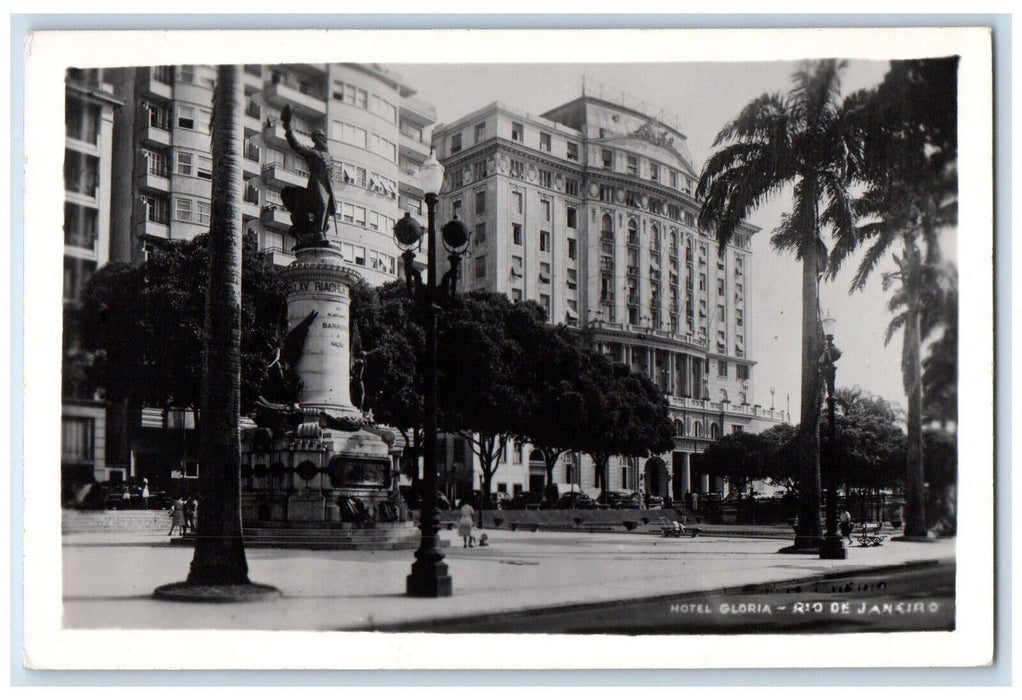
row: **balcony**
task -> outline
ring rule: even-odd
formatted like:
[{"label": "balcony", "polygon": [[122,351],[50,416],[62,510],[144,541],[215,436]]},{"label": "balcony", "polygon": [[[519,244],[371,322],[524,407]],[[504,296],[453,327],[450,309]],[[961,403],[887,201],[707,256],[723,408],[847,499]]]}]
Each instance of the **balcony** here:
[{"label": "balcony", "polygon": [[296,260],[294,254],[286,250],[279,246],[270,246],[262,249],[260,253],[264,258],[276,266],[285,267]]},{"label": "balcony", "polygon": [[421,125],[430,125],[436,123],[436,113],[434,107],[417,98],[411,97],[402,100],[399,111],[401,118],[408,120]]},{"label": "balcony", "polygon": [[303,116],[319,120],[327,114],[326,102],[322,97],[308,93],[281,83],[269,84],[265,89],[264,94],[266,101],[281,109],[286,104],[290,104],[293,110]]},{"label": "balcony", "polygon": [[303,173],[296,170],[289,169],[278,163],[271,163],[263,166],[261,171],[262,179],[265,184],[277,187],[293,186],[298,187],[305,187],[308,180],[308,173]]},{"label": "balcony", "polygon": [[601,231],[601,241],[613,243],[614,241],[614,231]]},{"label": "balcony", "polygon": [[600,267],[601,271],[614,272],[614,261],[611,259],[607,259],[605,258],[601,260]]},{"label": "balcony", "polygon": [[627,276],[632,277],[638,277],[638,267],[633,265],[628,265],[626,271]]},{"label": "balcony", "polygon": [[148,146],[169,147],[172,141],[171,131],[153,126],[144,126],[139,133],[141,143]]},{"label": "balcony", "polygon": [[161,171],[148,170],[136,178],[136,186],[146,189],[166,193],[170,192],[170,183],[169,174]]},{"label": "balcony", "polygon": [[261,208],[257,202],[252,202],[243,198],[241,205],[241,212],[243,220],[256,219],[261,219]]},{"label": "balcony", "polygon": [[430,151],[430,145],[412,135],[406,134],[403,130],[400,135],[399,146],[401,156],[407,158],[417,164],[420,164],[428,158]]},{"label": "balcony", "polygon": [[291,221],[290,214],[285,208],[272,205],[263,207],[260,218],[264,226],[274,230],[286,232],[290,230],[291,226]]},{"label": "balcony", "polygon": [[144,237],[163,240],[170,240],[170,228],[168,224],[145,220],[139,227],[139,236]]},{"label": "balcony", "polygon": [[141,82],[140,87],[141,91],[145,97],[155,97],[164,100],[171,100],[173,97],[173,72],[171,69],[169,77],[160,67],[154,67],[149,70],[148,74]]}]

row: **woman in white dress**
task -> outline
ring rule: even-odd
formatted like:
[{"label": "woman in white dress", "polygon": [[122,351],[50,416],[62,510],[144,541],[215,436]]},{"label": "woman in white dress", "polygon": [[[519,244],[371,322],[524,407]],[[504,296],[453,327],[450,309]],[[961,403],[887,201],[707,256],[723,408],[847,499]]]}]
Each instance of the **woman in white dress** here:
[{"label": "woman in white dress", "polygon": [[474,509],[468,503],[464,503],[461,507],[460,512],[460,518],[458,524],[458,534],[463,537],[463,547],[474,547],[471,541],[474,522]]}]

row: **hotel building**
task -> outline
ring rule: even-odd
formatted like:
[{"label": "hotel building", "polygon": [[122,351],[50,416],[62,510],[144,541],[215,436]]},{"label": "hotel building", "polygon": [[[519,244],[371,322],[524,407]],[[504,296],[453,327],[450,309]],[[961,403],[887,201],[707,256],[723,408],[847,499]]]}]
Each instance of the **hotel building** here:
[{"label": "hotel building", "polygon": [[[610,463],[607,487],[679,498],[686,492],[723,492],[725,487],[699,472],[699,458],[707,445],[724,434],[746,430],[757,432],[788,418],[783,412],[756,404],[749,320],[752,305],[750,240],[758,229],[744,224],[725,250],[719,251],[715,237],[697,226],[699,203],[694,195],[698,176],[681,129],[666,114],[600,88],[536,117],[498,102],[434,129],[433,144],[446,172],[440,212],[443,221],[457,214],[474,233],[463,275],[466,289],[484,289],[539,302],[551,322],[590,329],[600,352],[648,376],[667,396],[675,429],[674,451],[648,460],[619,459]],[[498,491],[541,491],[547,481],[541,459],[525,445],[515,445],[493,480]],[[470,450],[453,440],[440,469],[464,490],[481,488]],[[594,491],[595,469],[587,456],[570,454],[560,460],[553,480]]]}]

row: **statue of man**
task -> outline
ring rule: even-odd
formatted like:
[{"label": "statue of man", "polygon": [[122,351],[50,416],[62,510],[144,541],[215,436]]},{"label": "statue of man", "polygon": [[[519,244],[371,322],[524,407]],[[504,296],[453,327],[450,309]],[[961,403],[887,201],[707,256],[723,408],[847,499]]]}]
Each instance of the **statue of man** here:
[{"label": "statue of man", "polygon": [[299,240],[299,246],[325,244],[329,219],[336,214],[336,203],[332,186],[331,175],[333,168],[333,160],[328,150],[326,134],[318,128],[312,132],[313,147],[309,148],[300,144],[294,136],[291,125],[291,106],[286,104],[280,113],[289,147],[305,159],[309,173],[308,183],[304,191],[293,188],[284,188],[281,194],[283,203],[293,215],[294,233]]}]

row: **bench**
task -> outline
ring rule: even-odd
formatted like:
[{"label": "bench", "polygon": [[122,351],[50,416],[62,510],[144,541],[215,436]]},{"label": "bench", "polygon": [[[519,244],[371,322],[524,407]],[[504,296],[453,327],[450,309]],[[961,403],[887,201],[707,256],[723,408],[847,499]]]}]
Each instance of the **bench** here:
[{"label": "bench", "polygon": [[863,547],[876,546],[881,546],[886,538],[886,536],[880,534],[881,524],[877,523],[872,525],[866,523],[862,523],[857,534],[852,535]]},{"label": "bench", "polygon": [[661,535],[665,537],[680,537],[685,534],[690,534],[691,537],[696,537],[701,530],[698,528],[692,528],[688,530],[679,522],[670,520],[665,517],[660,517],[658,521],[658,525],[661,531]]}]

